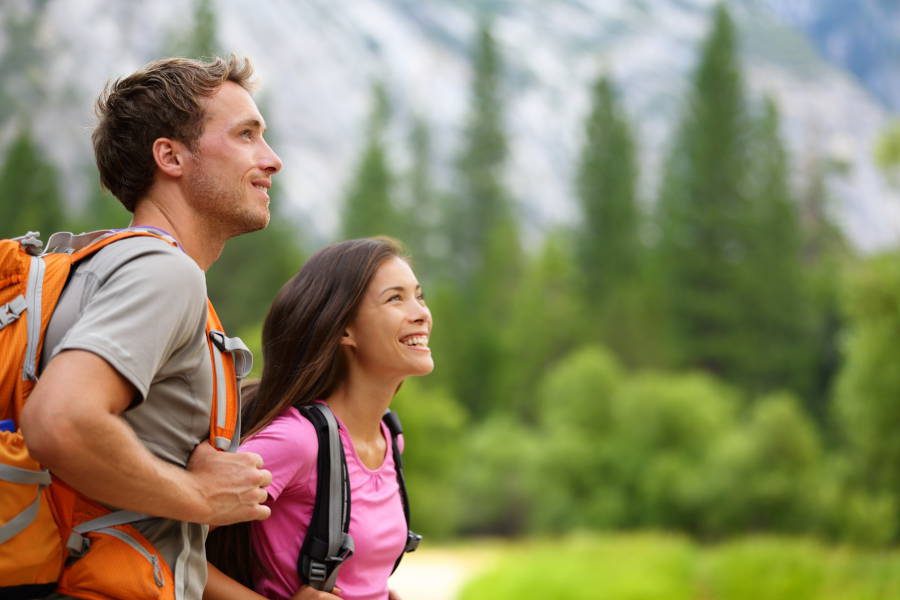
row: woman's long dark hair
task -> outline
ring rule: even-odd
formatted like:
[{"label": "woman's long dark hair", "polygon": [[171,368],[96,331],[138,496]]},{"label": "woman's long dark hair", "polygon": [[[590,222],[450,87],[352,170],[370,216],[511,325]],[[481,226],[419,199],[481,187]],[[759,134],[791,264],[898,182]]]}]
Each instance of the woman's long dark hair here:
[{"label": "woman's long dark hair", "polygon": [[[294,277],[280,289],[267,315],[262,332],[263,372],[260,380],[242,388],[244,438],[262,429],[287,407],[304,405],[330,396],[346,377],[346,366],[340,343],[343,333],[352,322],[367,289],[378,268],[389,258],[403,256],[399,243],[388,237],[358,239],[333,244],[314,254]],[[223,572],[249,588],[263,569],[251,548],[249,522],[218,528],[211,532],[206,545],[207,559]]]}]

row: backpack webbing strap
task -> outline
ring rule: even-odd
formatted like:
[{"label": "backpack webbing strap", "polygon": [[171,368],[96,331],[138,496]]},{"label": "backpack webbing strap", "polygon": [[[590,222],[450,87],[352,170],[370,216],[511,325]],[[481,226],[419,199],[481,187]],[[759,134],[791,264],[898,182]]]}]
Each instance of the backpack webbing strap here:
[{"label": "backpack webbing strap", "polygon": [[20,468],[10,465],[0,465],[0,479],[15,483],[38,486],[37,494],[34,501],[27,507],[0,527],[0,543],[4,543],[22,531],[32,523],[38,514],[42,491],[52,482],[49,472],[45,470],[35,471]]},{"label": "backpack webbing strap", "polygon": [[43,258],[39,256],[31,256],[25,299],[28,313],[27,322],[27,342],[22,375],[22,379],[26,381],[36,381],[38,374],[38,348],[40,344],[42,317],[42,302],[44,274],[46,267]]},{"label": "backpack webbing strap", "polygon": [[13,322],[18,319],[28,306],[24,296],[18,294],[14,299],[0,307],[0,329]]},{"label": "backpack webbing strap", "polygon": [[388,410],[382,418],[391,433],[391,442],[397,480],[407,526],[407,539],[404,549],[395,562],[392,573],[397,569],[405,553],[416,551],[423,537],[410,529],[410,509],[403,471],[402,458],[399,448],[398,439],[403,430],[398,416],[394,411]]},{"label": "backpack webbing strap", "polygon": [[340,565],[354,553],[354,543],[348,532],[350,516],[350,498],[349,479],[345,457],[336,419],[328,406],[320,402],[301,407],[301,412],[313,425],[316,431],[318,444],[316,498],[311,519],[298,561],[298,574],[303,582],[313,588],[329,592],[333,589]]},{"label": "backpack webbing strap", "polygon": [[84,537],[84,534],[102,529],[108,528],[128,523],[132,523],[146,519],[155,518],[148,515],[132,511],[122,510],[118,510],[88,521],[83,522],[72,528],[72,532],[69,537],[66,544],[67,548],[72,552],[75,557],[80,557],[89,549],[90,545],[88,538]]}]

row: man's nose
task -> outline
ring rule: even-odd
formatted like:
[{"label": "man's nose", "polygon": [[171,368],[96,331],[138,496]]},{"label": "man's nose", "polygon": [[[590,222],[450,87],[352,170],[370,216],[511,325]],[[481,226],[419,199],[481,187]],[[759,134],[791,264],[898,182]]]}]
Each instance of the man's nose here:
[{"label": "man's nose", "polygon": [[270,174],[274,174],[281,170],[283,164],[277,153],[265,142],[265,153],[261,160],[261,165],[262,169]]}]

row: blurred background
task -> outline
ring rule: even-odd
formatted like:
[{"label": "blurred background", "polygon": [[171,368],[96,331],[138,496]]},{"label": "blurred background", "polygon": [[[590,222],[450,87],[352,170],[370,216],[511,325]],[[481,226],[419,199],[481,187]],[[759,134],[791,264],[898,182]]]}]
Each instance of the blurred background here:
[{"label": "blurred background", "polygon": [[209,292],[228,328],[258,348],[260,324],[276,291],[310,253],[333,240],[378,234],[394,235],[407,245],[435,318],[433,375],[405,383],[396,403],[407,429],[407,470],[416,527],[432,546],[493,557],[460,592],[459,598],[836,599],[900,597],[900,214],[900,4],[895,0],[304,0],[157,0],[153,2],[85,0],[6,0],[0,8],[0,235],[122,227],[130,217],[99,185],[90,145],[93,101],[105,83],[161,56],[248,55],[257,67],[259,105],[270,126],[269,141],[286,163],[273,192],[273,221],[267,230],[233,240],[209,274]]}]

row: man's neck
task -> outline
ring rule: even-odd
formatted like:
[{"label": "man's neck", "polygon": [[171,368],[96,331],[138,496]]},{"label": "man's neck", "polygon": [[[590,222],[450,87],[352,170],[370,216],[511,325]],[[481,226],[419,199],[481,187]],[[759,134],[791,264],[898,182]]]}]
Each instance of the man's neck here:
[{"label": "man's neck", "polygon": [[207,227],[199,215],[192,211],[182,202],[165,202],[159,192],[145,196],[137,203],[131,225],[137,227],[154,227],[168,232],[182,247],[204,272],[217,260],[224,246],[226,239],[216,235]]}]

